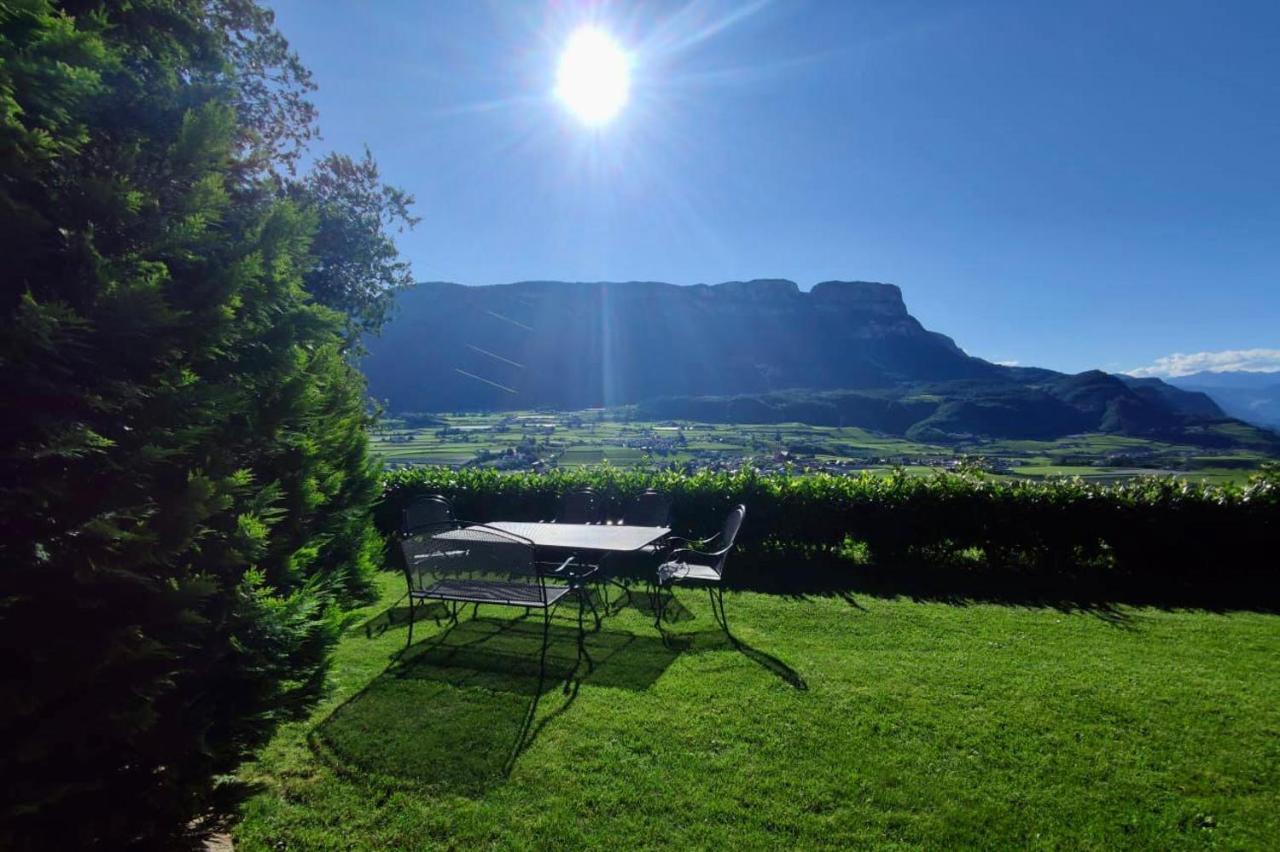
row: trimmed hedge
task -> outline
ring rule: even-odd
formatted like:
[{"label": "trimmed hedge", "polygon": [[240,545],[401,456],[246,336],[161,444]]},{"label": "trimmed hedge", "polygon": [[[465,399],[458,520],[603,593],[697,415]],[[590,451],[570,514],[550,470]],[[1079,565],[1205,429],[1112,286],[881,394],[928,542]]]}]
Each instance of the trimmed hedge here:
[{"label": "trimmed hedge", "polygon": [[1208,485],[1170,478],[1146,478],[1109,486],[1076,480],[1006,481],[947,472],[920,478],[902,473],[856,477],[650,472],[603,467],[536,474],[440,468],[401,469],[384,474],[384,497],[376,513],[380,529],[395,530],[403,506],[418,496],[439,492],[452,499],[460,517],[479,521],[551,519],[562,493],[588,485],[603,495],[614,518],[636,494],[651,487],[673,495],[673,523],[679,534],[707,534],[718,529],[725,513],[739,502],[749,507],[732,576],[735,584],[760,588],[839,587],[855,585],[872,573],[881,578],[919,577],[921,570],[948,572],[951,579],[1012,577],[1144,587],[1155,597],[1179,588],[1199,594],[1211,589],[1268,587],[1280,547],[1280,474],[1273,468],[1244,485]]}]

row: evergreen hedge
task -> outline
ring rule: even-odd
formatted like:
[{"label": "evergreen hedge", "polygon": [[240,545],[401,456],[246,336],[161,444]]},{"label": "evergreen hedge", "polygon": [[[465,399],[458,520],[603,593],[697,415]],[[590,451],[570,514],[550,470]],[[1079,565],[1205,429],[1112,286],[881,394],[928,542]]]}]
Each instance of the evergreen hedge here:
[{"label": "evergreen hedge", "polygon": [[678,534],[710,534],[733,505],[744,502],[749,510],[729,579],[738,585],[769,589],[846,588],[873,573],[879,580],[918,578],[922,570],[950,572],[954,587],[996,576],[1025,588],[1043,581],[1088,581],[1115,589],[1146,589],[1152,598],[1213,595],[1218,591],[1269,588],[1280,546],[1280,478],[1274,471],[1257,476],[1247,485],[1210,485],[1163,477],[1138,479],[1120,484],[1093,484],[1077,479],[1010,481],[969,474],[832,476],[823,474],[799,476],[701,472],[693,475],[603,468],[508,474],[490,470],[411,468],[386,472],[377,519],[383,532],[394,532],[403,505],[421,494],[441,493],[453,500],[460,517],[477,520],[553,518],[560,494],[587,486],[604,495],[613,518],[639,492],[652,487],[673,496],[673,525]]},{"label": "evergreen hedge", "polygon": [[366,596],[383,547],[369,517],[379,480],[368,453],[366,387],[352,360],[355,335],[380,325],[391,287],[408,276],[381,228],[403,212],[407,197],[379,185],[371,158],[325,157],[301,178],[293,170],[314,130],[308,75],[273,26],[271,13],[250,0],[4,0],[0,5],[0,375],[5,408],[0,424],[0,666],[0,849],[177,848],[200,839],[237,790],[228,777],[285,719],[300,718],[322,693],[342,607]]}]

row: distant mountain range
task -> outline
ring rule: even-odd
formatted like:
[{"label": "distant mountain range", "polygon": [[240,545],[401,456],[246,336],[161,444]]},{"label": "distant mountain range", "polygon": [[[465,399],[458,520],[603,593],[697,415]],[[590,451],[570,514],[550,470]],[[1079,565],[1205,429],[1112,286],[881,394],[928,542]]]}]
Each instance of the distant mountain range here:
[{"label": "distant mountain range", "polygon": [[[364,365],[372,393],[396,413],[551,408],[564,410],[635,404],[646,415],[724,422],[799,422],[845,424],[934,442],[974,437],[1051,438],[1088,431],[1221,443],[1215,427],[1229,418],[1208,395],[1153,379],[1138,379],[1095,371],[1069,375],[1043,369],[997,365],[964,353],[948,336],[925,329],[907,310],[898,286],[857,281],[826,281],[803,293],[792,281],[771,279],[684,287],[654,282],[606,283],[523,282],[489,287],[426,282],[400,295],[397,315],[380,338],[371,340]],[[1276,439],[1269,433],[1245,429],[1263,444]]]},{"label": "distant mountain range", "polygon": [[1203,372],[1167,379],[1168,383],[1182,389],[1205,394],[1215,401],[1228,415],[1250,423],[1280,430],[1280,372],[1225,371],[1221,372]]}]

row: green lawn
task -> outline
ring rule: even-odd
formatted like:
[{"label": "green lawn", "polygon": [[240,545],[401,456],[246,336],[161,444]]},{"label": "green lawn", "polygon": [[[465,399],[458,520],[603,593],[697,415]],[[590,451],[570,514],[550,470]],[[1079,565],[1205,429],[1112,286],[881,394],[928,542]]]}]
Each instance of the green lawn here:
[{"label": "green lawn", "polygon": [[[963,606],[861,596],[790,598],[730,592],[725,605],[742,650],[718,633],[705,597],[683,589],[665,646],[639,593],[587,640],[596,668],[565,695],[562,680],[538,684],[539,619],[509,619],[507,610],[488,608],[441,635],[430,621],[419,622],[414,646],[403,661],[402,580],[386,574],[382,601],[356,615],[336,657],[334,695],[308,722],[285,727],[245,775],[262,789],[245,807],[234,840],[243,849],[530,848],[809,848],[864,844],[905,847],[1277,847],[1280,838],[1280,616],[1127,610],[1084,613],[994,605]],[[576,625],[568,607],[553,625],[552,678],[564,676],[574,659]]]}]

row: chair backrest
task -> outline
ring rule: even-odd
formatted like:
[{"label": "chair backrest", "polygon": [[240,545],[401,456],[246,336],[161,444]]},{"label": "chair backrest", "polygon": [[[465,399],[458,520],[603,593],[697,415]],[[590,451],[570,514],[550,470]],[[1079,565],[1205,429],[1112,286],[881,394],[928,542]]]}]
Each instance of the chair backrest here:
[{"label": "chair backrest", "polygon": [[719,574],[723,576],[725,563],[730,549],[734,546],[737,535],[741,527],[746,511],[745,505],[740,504],[730,511],[725,519],[719,539],[717,540],[718,548],[724,551],[717,561],[715,568]]},{"label": "chair backrest", "polygon": [[590,488],[566,493],[562,498],[555,521],[562,523],[585,524],[600,522],[602,505],[598,495]]},{"label": "chair backrest", "polygon": [[670,496],[650,488],[636,497],[628,506],[622,518],[622,523],[627,525],[665,527],[669,525],[672,501]]},{"label": "chair backrest", "polygon": [[502,582],[522,582],[540,585],[545,597],[545,583],[534,557],[535,551],[532,541],[496,528],[455,521],[445,521],[405,537],[401,543],[407,580],[410,591],[425,591],[437,580],[501,578]]},{"label": "chair backrest", "polygon": [[423,497],[416,500],[403,510],[401,532],[406,536],[427,528],[453,521],[455,518],[452,505],[448,499],[441,495],[437,494]]}]

